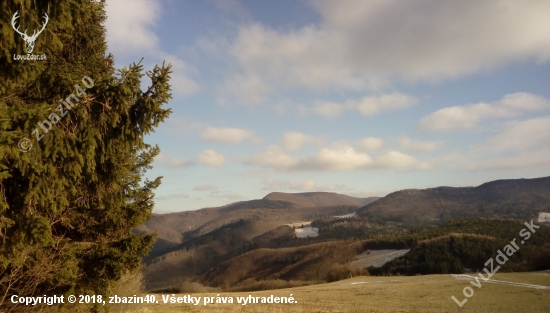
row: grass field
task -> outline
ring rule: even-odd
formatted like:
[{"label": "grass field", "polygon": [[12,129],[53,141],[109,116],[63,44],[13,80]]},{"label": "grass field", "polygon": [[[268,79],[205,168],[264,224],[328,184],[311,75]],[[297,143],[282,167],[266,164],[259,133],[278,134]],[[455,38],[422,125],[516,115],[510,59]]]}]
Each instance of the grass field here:
[{"label": "grass field", "polygon": [[[203,305],[203,297],[197,307],[191,304],[162,304],[161,294],[155,295],[160,304],[145,304],[129,309],[133,312],[161,313],[168,312],[323,312],[472,312],[478,313],[489,312],[550,312],[550,288],[539,289],[491,283],[481,281],[481,288],[471,285],[469,281],[457,279],[450,275],[428,275],[426,276],[358,277],[326,284],[269,291],[238,293],[223,293],[219,296],[232,297],[246,296],[261,297],[273,296],[289,297],[291,293],[298,304],[248,304],[244,306],[236,302],[232,304],[213,304]],[[491,279],[503,281],[546,286],[550,286],[550,273],[504,273],[495,275]],[[460,301],[464,300],[463,289],[469,285],[475,292],[461,308],[451,299],[452,294]],[[192,294],[201,297],[207,296],[214,297],[218,294]]]}]

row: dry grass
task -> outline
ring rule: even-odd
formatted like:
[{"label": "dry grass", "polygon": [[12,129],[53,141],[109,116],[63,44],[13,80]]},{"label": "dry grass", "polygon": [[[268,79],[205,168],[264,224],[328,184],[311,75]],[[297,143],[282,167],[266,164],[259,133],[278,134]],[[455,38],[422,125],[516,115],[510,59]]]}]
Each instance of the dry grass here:
[{"label": "dry grass", "polygon": [[[134,272],[127,272],[123,275],[119,281],[115,282],[111,288],[111,294],[116,295],[120,297],[130,297],[136,295],[140,295],[144,290],[144,283],[143,278],[142,271],[139,270]],[[109,307],[110,312],[113,313],[136,312],[135,311],[138,307],[137,305],[129,304],[109,304],[108,299],[104,299]]]},{"label": "dry grass", "polygon": [[236,292],[246,292],[262,290],[272,290],[290,288],[306,286],[310,285],[324,283],[320,281],[292,281],[294,280],[287,281],[278,279],[276,280],[270,280],[256,281],[252,279],[243,282],[238,286],[233,287],[229,288],[229,291]]},{"label": "dry grass", "polygon": [[[233,293],[222,293],[221,296],[267,296],[271,295],[288,297],[292,293],[298,304],[249,304],[245,306],[238,304],[211,304],[195,306],[190,304],[162,304],[161,295],[156,295],[160,304],[146,304],[133,312],[161,313],[170,312],[272,312],[276,313],[289,312],[358,312],[471,312],[531,312],[550,312],[550,289],[541,290],[485,283],[479,289],[470,285],[468,281],[458,280],[449,275],[427,275],[429,276],[397,277],[358,277],[326,284],[269,291]],[[550,286],[550,274],[517,273],[496,274],[493,278],[499,280],[520,282]],[[463,300],[462,289],[467,286],[473,287],[475,293],[461,309],[450,299],[453,294],[458,300]],[[214,297],[218,294],[193,294],[193,296],[209,296]]]},{"label": "dry grass", "polygon": [[483,235],[479,234],[463,233],[459,233],[454,232],[447,234],[427,239],[418,241],[418,244],[428,243],[437,241],[443,239],[448,239],[452,237],[459,238],[467,237],[472,238],[480,238],[492,240],[496,240],[496,238],[491,236]]}]

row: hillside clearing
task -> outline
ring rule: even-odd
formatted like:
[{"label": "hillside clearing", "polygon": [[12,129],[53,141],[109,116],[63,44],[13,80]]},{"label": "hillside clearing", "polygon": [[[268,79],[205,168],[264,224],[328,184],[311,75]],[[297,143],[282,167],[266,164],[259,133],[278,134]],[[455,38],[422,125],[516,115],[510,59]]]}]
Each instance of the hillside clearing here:
[{"label": "hillside clearing", "polygon": [[319,228],[311,226],[312,221],[309,221],[305,222],[299,222],[288,224],[284,224],[286,225],[294,228],[294,231],[297,238],[300,238],[315,237],[319,236]]},{"label": "hillside clearing", "polygon": [[354,217],[356,214],[356,212],[354,212],[349,214],[338,216],[334,216],[337,218],[343,219],[350,218]]},{"label": "hillside clearing", "polygon": [[402,256],[406,254],[411,249],[404,249],[400,250],[373,250],[368,253],[364,252],[358,255],[358,260],[351,262],[351,266],[355,267],[366,268],[370,266],[377,267],[381,267],[386,263],[394,259]]},{"label": "hillside clearing", "polygon": [[550,222],[550,213],[542,212],[540,212],[538,218],[538,222]]},{"label": "hillside clearing", "polygon": [[301,238],[313,237],[317,237],[319,234],[319,229],[314,227],[308,226],[307,227],[301,228],[296,228],[295,231],[296,237]]}]

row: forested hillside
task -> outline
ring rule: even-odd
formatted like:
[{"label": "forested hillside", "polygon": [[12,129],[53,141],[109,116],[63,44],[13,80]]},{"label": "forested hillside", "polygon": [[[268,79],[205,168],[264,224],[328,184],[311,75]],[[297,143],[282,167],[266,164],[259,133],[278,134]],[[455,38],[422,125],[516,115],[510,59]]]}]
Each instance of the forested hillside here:
[{"label": "forested hillside", "polygon": [[262,199],[236,202],[219,207],[165,214],[153,214],[152,219],[139,227],[134,231],[138,233],[144,231],[148,233],[156,232],[157,238],[151,252],[145,259],[148,260],[179,249],[192,239],[204,236],[218,229],[242,220],[260,221],[264,232],[286,224],[311,221],[324,218],[330,218],[355,212],[362,205],[376,201],[378,197],[362,198],[357,198],[335,193],[321,192],[311,192],[307,193],[272,193],[267,195]]},{"label": "forested hillside", "polygon": [[[291,227],[281,228],[264,235],[258,236],[238,248],[233,243],[244,243],[234,235],[240,233],[239,227],[232,225],[231,230],[225,227],[208,236],[211,241],[167,254],[165,262],[151,261],[145,271],[150,279],[148,286],[150,290],[172,288],[185,292],[193,282],[197,286],[221,288],[221,290],[256,290],[287,287],[333,281],[348,277],[349,273],[353,275],[407,275],[460,273],[482,269],[489,258],[493,257],[514,239],[521,248],[512,256],[500,271],[529,271],[549,269],[548,257],[550,253],[550,226],[540,226],[524,244],[520,244],[519,232],[527,227],[520,220],[507,220],[468,219],[448,222],[438,227],[398,232],[388,236],[377,236],[364,240],[349,239],[341,240],[313,238],[296,239],[292,236]],[[381,249],[411,249],[406,255],[377,268],[357,268],[349,264],[361,253]],[[243,221],[240,226],[251,225]]]},{"label": "forested hillside", "polygon": [[527,179],[499,180],[486,183],[476,187],[441,187],[425,189],[411,189],[394,192],[362,208],[356,213],[360,216],[388,221],[393,221],[415,226],[427,225],[436,220],[446,221],[459,218],[497,218],[536,219],[539,212],[550,212],[550,177]]},{"label": "forested hillside", "polygon": [[402,274],[407,275],[461,273],[465,271],[479,271],[485,267],[486,261],[490,258],[495,258],[498,250],[504,251],[505,246],[509,245],[514,239],[519,248],[513,248],[516,250],[506,263],[501,266],[501,271],[532,271],[550,269],[550,227],[533,224],[539,227],[526,239],[520,235],[521,230],[524,234],[530,229],[520,220],[496,220],[470,219],[453,221],[435,229],[415,231],[381,240],[377,240],[366,243],[365,247],[373,249],[383,247],[406,247],[412,249],[406,255],[390,262],[379,268],[369,268],[369,272],[374,275],[389,274]]},{"label": "forested hillside", "polygon": [[[157,216],[144,226],[151,230],[155,227],[166,234],[172,233],[179,241],[171,243],[167,250],[156,250],[146,259],[147,265],[144,271],[150,290],[177,287],[191,282],[228,289],[264,288],[268,285],[283,287],[288,285],[279,283],[256,285],[255,281],[297,280],[306,283],[325,281],[335,272],[341,273],[353,261],[348,252],[340,251],[341,258],[323,252],[326,243],[335,248],[338,244],[347,247],[351,240],[359,244],[352,254],[377,249],[411,249],[405,256],[388,263],[381,268],[370,268],[370,272],[377,275],[455,273],[480,269],[489,257],[517,235],[523,225],[518,221],[537,220],[538,214],[549,208],[547,178],[538,179],[497,181],[470,188],[456,188],[442,187],[425,190],[401,191],[386,196],[360,209],[359,214],[351,215],[359,207],[342,205],[323,207],[307,206],[342,200],[346,204],[367,201],[329,193],[313,193],[295,194],[273,193],[260,200],[244,201],[216,208]],[[535,234],[502,270],[507,271],[528,271],[549,267],[543,262],[549,251],[548,227],[544,226],[543,230]],[[245,268],[239,268],[239,275],[230,274],[241,264],[253,263],[267,255],[291,260],[300,248],[320,258],[301,258],[288,263],[267,261],[253,267],[256,275]],[[306,219],[312,219],[311,227],[318,228],[318,236],[310,238],[297,238],[292,228],[283,224]],[[318,268],[317,275],[300,275],[292,269],[305,262],[304,268]],[[439,218],[430,218],[423,213],[432,210],[440,213]],[[186,232],[187,223],[198,223]],[[430,207],[430,203],[439,203],[437,207]],[[460,216],[472,218],[456,220]],[[505,220],[510,217],[522,219]],[[162,225],[173,225],[163,229]]]}]

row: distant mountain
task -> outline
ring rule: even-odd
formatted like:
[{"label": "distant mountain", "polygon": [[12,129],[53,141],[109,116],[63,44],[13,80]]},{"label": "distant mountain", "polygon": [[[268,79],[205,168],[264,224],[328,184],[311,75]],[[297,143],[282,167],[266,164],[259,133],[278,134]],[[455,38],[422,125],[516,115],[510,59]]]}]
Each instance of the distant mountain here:
[{"label": "distant mountain", "polygon": [[306,221],[354,212],[360,207],[378,199],[377,197],[363,198],[357,198],[335,193],[323,192],[293,193],[284,193],[277,192],[269,194],[262,199],[236,202],[219,207],[165,214],[153,214],[152,219],[139,227],[136,232],[144,231],[148,233],[157,232],[157,241],[147,259],[152,258],[177,249],[186,241],[209,233],[226,225],[245,219],[252,219],[262,222],[266,232],[273,228],[290,223]]},{"label": "distant mountain", "polygon": [[[432,259],[432,263],[440,265],[442,271],[450,266],[460,272],[460,264],[473,269],[471,264],[457,262],[445,247],[455,247],[454,241],[473,242],[480,247],[491,247],[487,251],[463,249],[465,259],[472,260],[471,253],[477,254],[474,259],[484,263],[489,255],[495,251],[494,246],[503,247],[502,242],[494,242],[494,232],[500,232],[505,238],[518,232],[508,227],[514,223],[521,226],[523,222],[538,218],[540,212],[550,212],[550,177],[531,179],[499,180],[472,187],[444,187],[404,190],[392,193],[382,198],[356,198],[334,193],[322,192],[300,193],[296,194],[273,192],[260,199],[233,203],[220,207],[168,214],[155,214],[152,219],[139,229],[149,232],[157,231],[158,237],[152,252],[146,259],[144,273],[149,291],[186,285],[191,282],[232,289],[255,290],[277,285],[290,281],[305,283],[338,279],[347,277],[350,263],[365,249],[410,249],[424,243],[434,243],[413,253],[418,264],[425,264],[424,257],[430,249],[444,252],[445,259]],[[312,238],[296,238],[294,229],[284,224],[311,221],[319,230],[319,236]],[[550,252],[545,241],[538,245],[546,250],[528,255],[544,263]],[[401,272],[408,265],[394,262],[394,267],[385,269]],[[418,227],[424,229],[406,233],[402,230]],[[442,221],[470,218],[465,220],[441,224]],[[355,212],[352,218],[335,218]],[[515,221],[502,221],[503,218],[518,219]],[[414,268],[406,273],[414,274],[418,269]]]},{"label": "distant mountain", "polygon": [[518,219],[537,218],[539,212],[550,212],[550,177],[527,179],[499,180],[486,183],[476,187],[441,187],[425,189],[410,189],[394,192],[358,210],[357,215],[361,217],[366,217],[399,222],[410,225],[421,224],[429,221],[448,220],[457,218],[480,217],[520,218]]},{"label": "distant mountain", "polygon": [[373,202],[380,198],[378,197],[358,198],[336,193],[326,192],[317,192],[295,193],[272,192],[264,197],[263,200],[282,201],[289,202],[301,207],[331,206],[336,205],[344,205],[363,206]]}]

